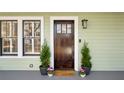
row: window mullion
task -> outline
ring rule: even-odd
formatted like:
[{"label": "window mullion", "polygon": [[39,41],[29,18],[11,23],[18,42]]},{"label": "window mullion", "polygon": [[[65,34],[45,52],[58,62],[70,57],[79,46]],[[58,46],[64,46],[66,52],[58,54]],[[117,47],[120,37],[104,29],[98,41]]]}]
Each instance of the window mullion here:
[{"label": "window mullion", "polygon": [[17,33],[18,43],[18,56],[21,57],[23,56],[23,49],[22,44],[23,46],[23,42],[22,38],[23,40],[22,29],[22,19],[19,18],[18,21],[17,25],[17,29],[18,33],[17,31],[18,35]]},{"label": "window mullion", "polygon": [[32,22],[32,53],[34,53],[34,22]]},{"label": "window mullion", "polygon": [[12,38],[9,38],[10,44],[10,52],[12,55]]},{"label": "window mullion", "polygon": [[4,38],[2,38],[2,53],[4,53],[4,47],[3,49],[4,44],[3,40],[4,42]]},{"label": "window mullion", "polygon": [[10,27],[9,31],[10,30],[9,38],[10,44],[10,53],[12,53],[12,22],[9,22]]},{"label": "window mullion", "polygon": [[3,52],[3,36],[2,38],[3,32],[3,25],[1,20],[0,24],[1,28],[1,44],[2,42],[1,46],[2,50],[1,48],[1,56]]},{"label": "window mullion", "polygon": [[12,26],[11,22],[7,22],[9,23],[10,30],[9,28],[9,37],[13,36],[12,35],[11,31],[12,27],[10,26]]}]

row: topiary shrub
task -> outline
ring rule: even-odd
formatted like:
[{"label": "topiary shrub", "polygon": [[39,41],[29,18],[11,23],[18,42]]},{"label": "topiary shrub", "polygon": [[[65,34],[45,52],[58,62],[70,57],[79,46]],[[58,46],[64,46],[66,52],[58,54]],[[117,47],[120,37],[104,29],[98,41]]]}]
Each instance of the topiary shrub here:
[{"label": "topiary shrub", "polygon": [[84,43],[84,44],[81,50],[82,57],[81,62],[81,66],[91,68],[92,66],[91,62],[90,59],[91,61],[90,51],[87,45],[89,44],[85,42]]},{"label": "topiary shrub", "polygon": [[45,68],[48,68],[50,64],[50,50],[49,45],[48,47],[46,40],[42,46],[40,54],[40,58],[41,66]]}]

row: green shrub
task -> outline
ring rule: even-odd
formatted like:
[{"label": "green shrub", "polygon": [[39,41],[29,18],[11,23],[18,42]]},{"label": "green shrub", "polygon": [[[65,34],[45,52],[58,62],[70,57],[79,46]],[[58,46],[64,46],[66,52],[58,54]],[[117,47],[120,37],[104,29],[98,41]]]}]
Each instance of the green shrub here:
[{"label": "green shrub", "polygon": [[86,67],[91,68],[92,66],[90,59],[91,59],[90,52],[90,51],[87,45],[88,45],[88,43],[84,42],[84,44],[81,50],[82,57],[81,61],[81,65],[84,67]]},{"label": "green shrub", "polygon": [[46,40],[42,46],[40,54],[40,58],[41,66],[45,68],[48,68],[50,64],[50,58],[51,54],[50,56],[50,50],[49,45],[48,47]]}]

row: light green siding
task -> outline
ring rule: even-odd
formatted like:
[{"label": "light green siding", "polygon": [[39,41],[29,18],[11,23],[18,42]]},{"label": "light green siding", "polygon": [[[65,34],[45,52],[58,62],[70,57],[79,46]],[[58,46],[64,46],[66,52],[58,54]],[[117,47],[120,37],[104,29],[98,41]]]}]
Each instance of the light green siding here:
[{"label": "light green siding", "polygon": [[[40,60],[37,58],[7,58],[9,59],[4,58],[2,59],[1,57],[0,62],[0,70],[38,70],[40,64]],[[33,64],[33,68],[28,67],[30,66],[28,65]]]},{"label": "light green siding", "polygon": [[[82,43],[79,43],[79,52],[78,50],[79,56],[79,66],[80,64],[80,60],[81,58],[80,51],[83,44],[83,40],[85,39],[89,43],[89,47],[91,51],[92,61],[93,66],[92,70],[124,70],[124,13],[0,13],[0,16],[44,16],[44,23],[45,29],[44,27],[45,36],[50,46],[50,16],[78,16],[79,18],[79,30],[78,34],[80,39],[82,39]],[[22,58],[9,58],[11,59],[0,58],[0,70],[36,70],[40,69],[38,67],[40,63],[38,58],[32,58],[30,59],[26,58],[20,59]],[[86,29],[82,29],[81,22],[82,19],[85,19],[83,18],[88,19],[88,28]],[[34,64],[34,68],[29,68],[29,64]]]}]

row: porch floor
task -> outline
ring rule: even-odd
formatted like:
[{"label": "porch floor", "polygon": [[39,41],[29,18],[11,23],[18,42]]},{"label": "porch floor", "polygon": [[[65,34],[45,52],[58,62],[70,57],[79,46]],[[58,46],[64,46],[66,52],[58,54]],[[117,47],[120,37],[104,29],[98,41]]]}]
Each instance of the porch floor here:
[{"label": "porch floor", "polygon": [[41,76],[40,71],[0,71],[0,80],[124,80],[124,71],[93,71],[89,74],[91,75],[86,76],[85,78],[81,78],[78,74],[78,71],[77,73],[76,71],[74,76],[55,76],[51,77],[45,76]]}]

